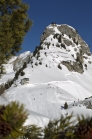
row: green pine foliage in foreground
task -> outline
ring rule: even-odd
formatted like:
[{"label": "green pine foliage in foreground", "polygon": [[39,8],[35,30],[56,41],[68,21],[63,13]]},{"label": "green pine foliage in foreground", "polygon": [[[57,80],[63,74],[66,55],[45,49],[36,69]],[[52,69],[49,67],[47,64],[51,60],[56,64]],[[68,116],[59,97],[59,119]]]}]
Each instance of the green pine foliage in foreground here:
[{"label": "green pine foliage in foreground", "polygon": [[21,50],[21,46],[23,42],[24,38],[24,37],[32,25],[32,21],[29,18],[27,13],[29,6],[25,3],[22,2],[22,0],[0,0],[0,74],[1,76],[4,72],[3,68],[3,64],[5,64],[11,57],[12,56],[14,55]]},{"label": "green pine foliage in foreground", "polygon": [[28,114],[24,107],[24,105],[19,103],[20,102],[11,102],[11,103],[5,106],[0,106],[0,139],[92,139],[92,118],[84,118],[84,116],[77,116],[77,121],[73,120],[74,118],[73,113],[70,115],[68,115],[64,118],[62,115],[60,119],[56,120],[49,121],[48,125],[43,129],[40,127],[35,126],[37,125],[33,125],[23,126],[28,117]]}]

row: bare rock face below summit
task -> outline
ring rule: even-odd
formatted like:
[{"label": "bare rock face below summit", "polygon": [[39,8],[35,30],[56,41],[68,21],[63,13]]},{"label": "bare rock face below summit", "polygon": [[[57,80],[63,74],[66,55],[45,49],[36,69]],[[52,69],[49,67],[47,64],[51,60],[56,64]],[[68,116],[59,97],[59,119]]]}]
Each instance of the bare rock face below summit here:
[{"label": "bare rock face below summit", "polygon": [[23,64],[26,63],[27,64],[30,60],[31,55],[30,51],[26,51],[28,52],[25,52],[17,57],[15,61],[13,63],[13,69],[14,71],[18,71],[22,66],[23,68]]}]

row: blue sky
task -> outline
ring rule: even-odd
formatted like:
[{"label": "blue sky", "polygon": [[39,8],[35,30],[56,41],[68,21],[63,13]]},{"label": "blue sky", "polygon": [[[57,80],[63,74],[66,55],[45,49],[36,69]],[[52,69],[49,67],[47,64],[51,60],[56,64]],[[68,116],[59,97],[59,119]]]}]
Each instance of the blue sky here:
[{"label": "blue sky", "polygon": [[22,45],[22,49],[20,53],[27,51],[29,51],[33,52],[36,46],[39,46],[40,40],[41,35],[46,27],[47,26],[53,22],[55,22],[58,24],[67,24],[73,27],[77,30],[79,34],[86,42],[90,47],[92,53],[92,0],[23,0],[23,2],[28,3],[30,7],[28,12],[29,18],[33,20],[33,25],[31,29],[26,35],[24,39],[24,41]]}]

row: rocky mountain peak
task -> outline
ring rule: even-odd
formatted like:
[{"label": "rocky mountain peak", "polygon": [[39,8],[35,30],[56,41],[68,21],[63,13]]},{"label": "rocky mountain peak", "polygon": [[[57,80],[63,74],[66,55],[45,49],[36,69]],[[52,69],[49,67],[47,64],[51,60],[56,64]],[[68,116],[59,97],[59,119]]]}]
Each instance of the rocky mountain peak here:
[{"label": "rocky mountain peak", "polygon": [[55,24],[57,23],[53,23],[46,27],[46,28],[41,36],[40,43],[40,45],[36,47],[35,51],[33,52],[33,56],[31,60],[32,64],[33,63],[33,59],[36,59],[36,64],[43,63],[44,63],[45,60],[45,65],[48,65],[48,62],[46,64],[46,61],[49,61],[52,63],[53,60],[55,62],[53,62],[56,67],[59,67],[63,65],[67,67],[69,71],[73,71],[81,73],[85,72],[84,71],[85,66],[87,70],[87,63],[89,62],[91,65],[91,61],[90,59],[91,53],[89,47],[86,42],[85,42],[74,28],[70,26],[65,24],[59,25]]},{"label": "rocky mountain peak", "polygon": [[84,71],[88,69],[89,64],[91,64],[92,62],[91,53],[89,47],[86,42],[85,42],[74,28],[66,24],[58,25],[55,23],[53,23],[46,27],[46,28],[41,36],[40,45],[36,47],[34,52],[33,53],[27,52],[25,54],[18,56],[14,63],[13,69],[16,70],[22,67],[24,63],[24,62],[29,63],[31,63],[31,67],[39,66],[44,65],[44,66],[49,68],[53,68],[53,66],[58,69],[63,70],[63,67],[66,67],[69,71],[73,72],[71,71],[77,72],[82,74]]},{"label": "rocky mountain peak", "polygon": [[[61,37],[61,41],[64,40],[64,43],[69,46],[69,45],[73,44],[72,43],[68,37],[72,39],[76,44],[80,44],[80,46],[82,49],[83,55],[85,53],[89,55],[90,55],[90,51],[88,45],[87,44],[81,37],[78,33],[78,31],[72,27],[66,24],[56,25],[58,24],[53,23],[48,26],[46,28],[43,33],[41,37],[41,42],[42,44],[43,40],[45,40],[48,36],[58,34],[62,35],[59,37]],[[66,35],[67,37],[67,38],[63,36]]]}]

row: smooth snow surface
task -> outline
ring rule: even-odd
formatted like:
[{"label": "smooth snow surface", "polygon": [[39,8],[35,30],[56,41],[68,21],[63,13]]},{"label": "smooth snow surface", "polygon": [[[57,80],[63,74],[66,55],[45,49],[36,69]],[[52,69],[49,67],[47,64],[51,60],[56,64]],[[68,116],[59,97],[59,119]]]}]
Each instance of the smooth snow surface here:
[{"label": "smooth snow surface", "polygon": [[[83,111],[83,113],[88,114],[90,115],[92,112],[92,110],[89,110],[85,108],[87,107],[81,108],[83,107],[73,107],[66,110],[63,109],[62,111],[61,106],[64,106],[65,101],[66,103],[67,101],[68,105],[73,103],[74,101],[77,102],[83,100],[88,97],[92,96],[92,87],[91,89],[92,79],[91,81],[92,74],[86,70],[85,73],[81,74],[73,72],[69,72],[66,67],[63,67],[64,70],[59,70],[58,68],[52,67],[50,68],[42,66],[38,66],[36,69],[36,66],[33,68],[30,67],[30,64],[28,64],[28,67],[24,70],[26,74],[22,77],[21,75],[17,81],[16,80],[17,87],[14,86],[16,85],[12,85],[10,89],[6,90],[5,92],[0,99],[0,104],[6,103],[7,105],[7,101],[9,102],[17,100],[18,101],[25,104],[26,109],[28,109],[30,114],[29,117],[29,118],[25,124],[36,124],[43,127],[45,126],[49,119],[52,119],[59,118],[62,113],[65,117],[66,112],[71,113],[73,110],[75,114],[77,114]],[[24,85],[22,85],[20,84],[20,80],[25,77],[29,78],[29,83]],[[10,75],[13,76],[13,74],[11,71]],[[6,76],[7,78],[7,75],[3,75]]]},{"label": "smooth snow surface", "polygon": [[[40,58],[39,56],[37,60],[37,54],[36,56],[31,58],[29,63],[27,64],[27,68],[24,69],[25,75],[23,76],[19,76],[18,80],[16,80],[16,85],[15,87],[15,83],[8,89],[5,92],[1,97],[0,95],[0,104],[7,104],[12,101],[18,101],[24,104],[29,113],[29,117],[25,124],[25,125],[30,124],[35,124],[39,126],[44,127],[49,121],[49,119],[54,119],[58,118],[62,115],[65,116],[67,112],[69,115],[73,111],[76,118],[77,113],[78,114],[84,114],[85,116],[89,115],[90,117],[92,114],[92,109],[88,109],[83,105],[83,101],[84,99],[92,96],[92,65],[87,61],[92,61],[92,56],[87,56],[85,53],[86,58],[88,59],[84,59],[83,64],[87,64],[87,70],[84,66],[84,70],[83,74],[78,73],[73,71],[69,71],[66,66],[65,66],[60,62],[65,61],[71,61],[71,63],[76,60],[76,53],[80,51],[79,50],[80,45],[74,45],[73,40],[66,35],[64,34],[63,38],[67,39],[73,43],[74,46],[71,45],[70,46],[66,46],[66,49],[57,47],[56,46],[58,42],[56,38],[53,38],[53,35],[51,35],[44,40],[42,45],[43,49],[41,50],[40,51]],[[14,78],[15,72],[14,70],[13,72],[13,62],[18,58],[16,57],[15,57],[11,59],[9,63],[5,65],[7,74],[3,75],[2,79],[0,79],[0,84],[7,82],[10,79]],[[31,54],[30,53],[29,51],[19,55],[18,60],[20,59],[23,64],[22,60],[28,60],[27,56]],[[22,78],[29,78],[29,82],[25,85],[21,85],[20,82]],[[61,105],[63,107],[65,102],[67,102],[69,106],[69,108],[65,110],[66,109],[61,109]],[[57,30],[56,26],[54,29],[57,34],[61,33]],[[49,50],[47,47],[46,43],[50,42]],[[59,63],[62,68],[61,71],[58,67]],[[73,106],[74,102],[75,100],[76,106]],[[76,48],[76,51],[74,51],[74,47]],[[49,29],[52,26],[48,26]],[[40,65],[39,62],[43,62]],[[71,55],[73,54],[74,56]],[[18,62],[17,65],[18,67]]]}]

